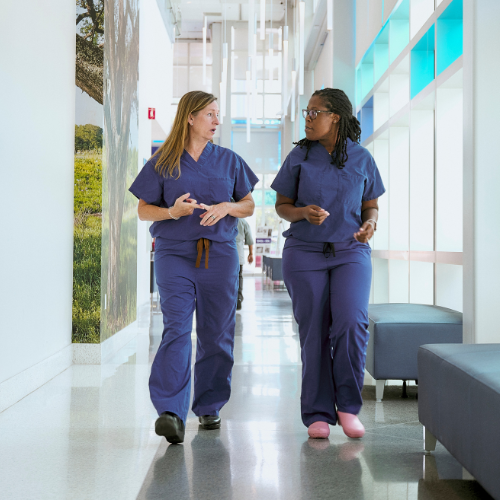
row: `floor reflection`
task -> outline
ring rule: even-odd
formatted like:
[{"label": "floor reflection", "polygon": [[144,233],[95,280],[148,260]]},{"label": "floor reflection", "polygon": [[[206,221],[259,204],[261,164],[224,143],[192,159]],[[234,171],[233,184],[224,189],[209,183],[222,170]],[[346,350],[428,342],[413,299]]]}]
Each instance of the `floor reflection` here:
[{"label": "floor reflection", "polygon": [[149,332],[139,329],[136,337],[102,365],[74,365],[0,415],[0,481],[2,498],[21,500],[33,498],[127,500],[137,498],[187,500],[276,500],[367,499],[378,500],[490,499],[476,481],[464,479],[462,468],[440,444],[430,457],[424,457],[422,447],[422,428],[418,421],[417,386],[408,387],[409,399],[401,399],[401,386],[387,385],[383,403],[376,403],[374,386],[363,388],[364,405],[360,417],[368,430],[361,441],[347,440],[340,427],[332,427],[329,440],[310,440],[300,418],[301,363],[299,342],[287,292],[262,288],[260,278],[246,278],[243,307],[237,314],[237,330],[231,400],[222,411],[222,429],[215,431],[201,430],[192,412],[188,416],[185,444],[170,446],[154,433],[155,412],[149,398],[148,383],[151,362],[160,342],[162,330],[162,315],[152,315]]}]

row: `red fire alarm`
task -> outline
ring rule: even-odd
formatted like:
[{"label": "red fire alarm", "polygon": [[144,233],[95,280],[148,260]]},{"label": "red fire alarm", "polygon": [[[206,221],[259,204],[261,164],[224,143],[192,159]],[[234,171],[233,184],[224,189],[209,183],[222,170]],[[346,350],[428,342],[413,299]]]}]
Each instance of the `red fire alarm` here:
[{"label": "red fire alarm", "polygon": [[155,119],[155,108],[148,108],[148,119]]}]

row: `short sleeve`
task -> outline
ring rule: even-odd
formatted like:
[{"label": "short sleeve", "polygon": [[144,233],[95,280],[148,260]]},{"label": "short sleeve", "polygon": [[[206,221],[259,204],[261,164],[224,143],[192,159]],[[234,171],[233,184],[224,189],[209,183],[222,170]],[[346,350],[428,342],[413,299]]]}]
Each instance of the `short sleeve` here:
[{"label": "short sleeve", "polygon": [[253,237],[251,232],[250,225],[249,226],[248,222],[244,221],[245,242],[246,245],[253,245],[254,243]]},{"label": "short sleeve", "polygon": [[300,164],[294,165],[291,158],[292,154],[289,154],[283,164],[270,187],[281,195],[291,199],[296,200],[298,195],[298,188],[299,180]]},{"label": "short sleeve", "polygon": [[362,201],[367,201],[375,199],[379,197],[385,193],[385,188],[382,181],[378,168],[373,158],[371,156],[370,160],[367,173]]},{"label": "short sleeve", "polygon": [[233,199],[237,202],[239,201],[253,191],[254,187],[259,181],[258,177],[254,173],[246,163],[241,157],[237,156],[237,163],[233,195]]},{"label": "short sleeve", "polygon": [[143,199],[148,204],[159,206],[162,200],[163,190],[160,174],[157,173],[155,169],[155,163],[149,160],[139,173],[129,189],[129,191],[139,199]]}]

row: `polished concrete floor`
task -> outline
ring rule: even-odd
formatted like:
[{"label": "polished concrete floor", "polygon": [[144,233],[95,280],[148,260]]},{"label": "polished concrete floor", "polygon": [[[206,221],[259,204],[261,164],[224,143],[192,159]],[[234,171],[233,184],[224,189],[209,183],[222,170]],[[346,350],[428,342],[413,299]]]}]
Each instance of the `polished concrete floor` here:
[{"label": "polished concrete floor", "polygon": [[189,414],[185,444],[169,445],[154,433],[155,412],[149,400],[147,385],[150,365],[161,336],[161,315],[153,315],[149,335],[139,335],[103,366],[73,366],[0,415],[0,499],[166,499],[185,500],[350,499],[490,499],[475,480],[465,480],[462,468],[439,443],[433,456],[425,457],[422,451],[422,429],[417,416],[416,387],[409,387],[409,399],[401,399],[401,388],[396,385],[387,386],[383,403],[375,403],[375,388],[367,385],[364,390],[365,405],[360,416],[368,431],[362,440],[349,440],[339,427],[333,427],[329,440],[310,440],[300,418],[300,353],[297,332],[291,316],[291,305],[286,291],[266,289],[262,278],[245,278],[245,298],[242,311],[238,311],[232,398],[221,413],[223,421],[221,430],[201,430],[193,414]]}]

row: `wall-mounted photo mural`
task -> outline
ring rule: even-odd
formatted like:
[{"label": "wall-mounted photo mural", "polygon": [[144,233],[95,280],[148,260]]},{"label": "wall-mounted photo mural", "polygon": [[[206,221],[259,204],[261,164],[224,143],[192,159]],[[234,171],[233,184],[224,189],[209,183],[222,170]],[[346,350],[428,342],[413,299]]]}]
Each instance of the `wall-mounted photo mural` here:
[{"label": "wall-mounted photo mural", "polygon": [[76,0],[76,87],[75,160],[75,216],[73,326],[73,342],[100,343],[136,320],[137,217],[135,199],[126,189],[136,175],[138,158],[138,132],[137,97],[139,42],[139,0]]}]

